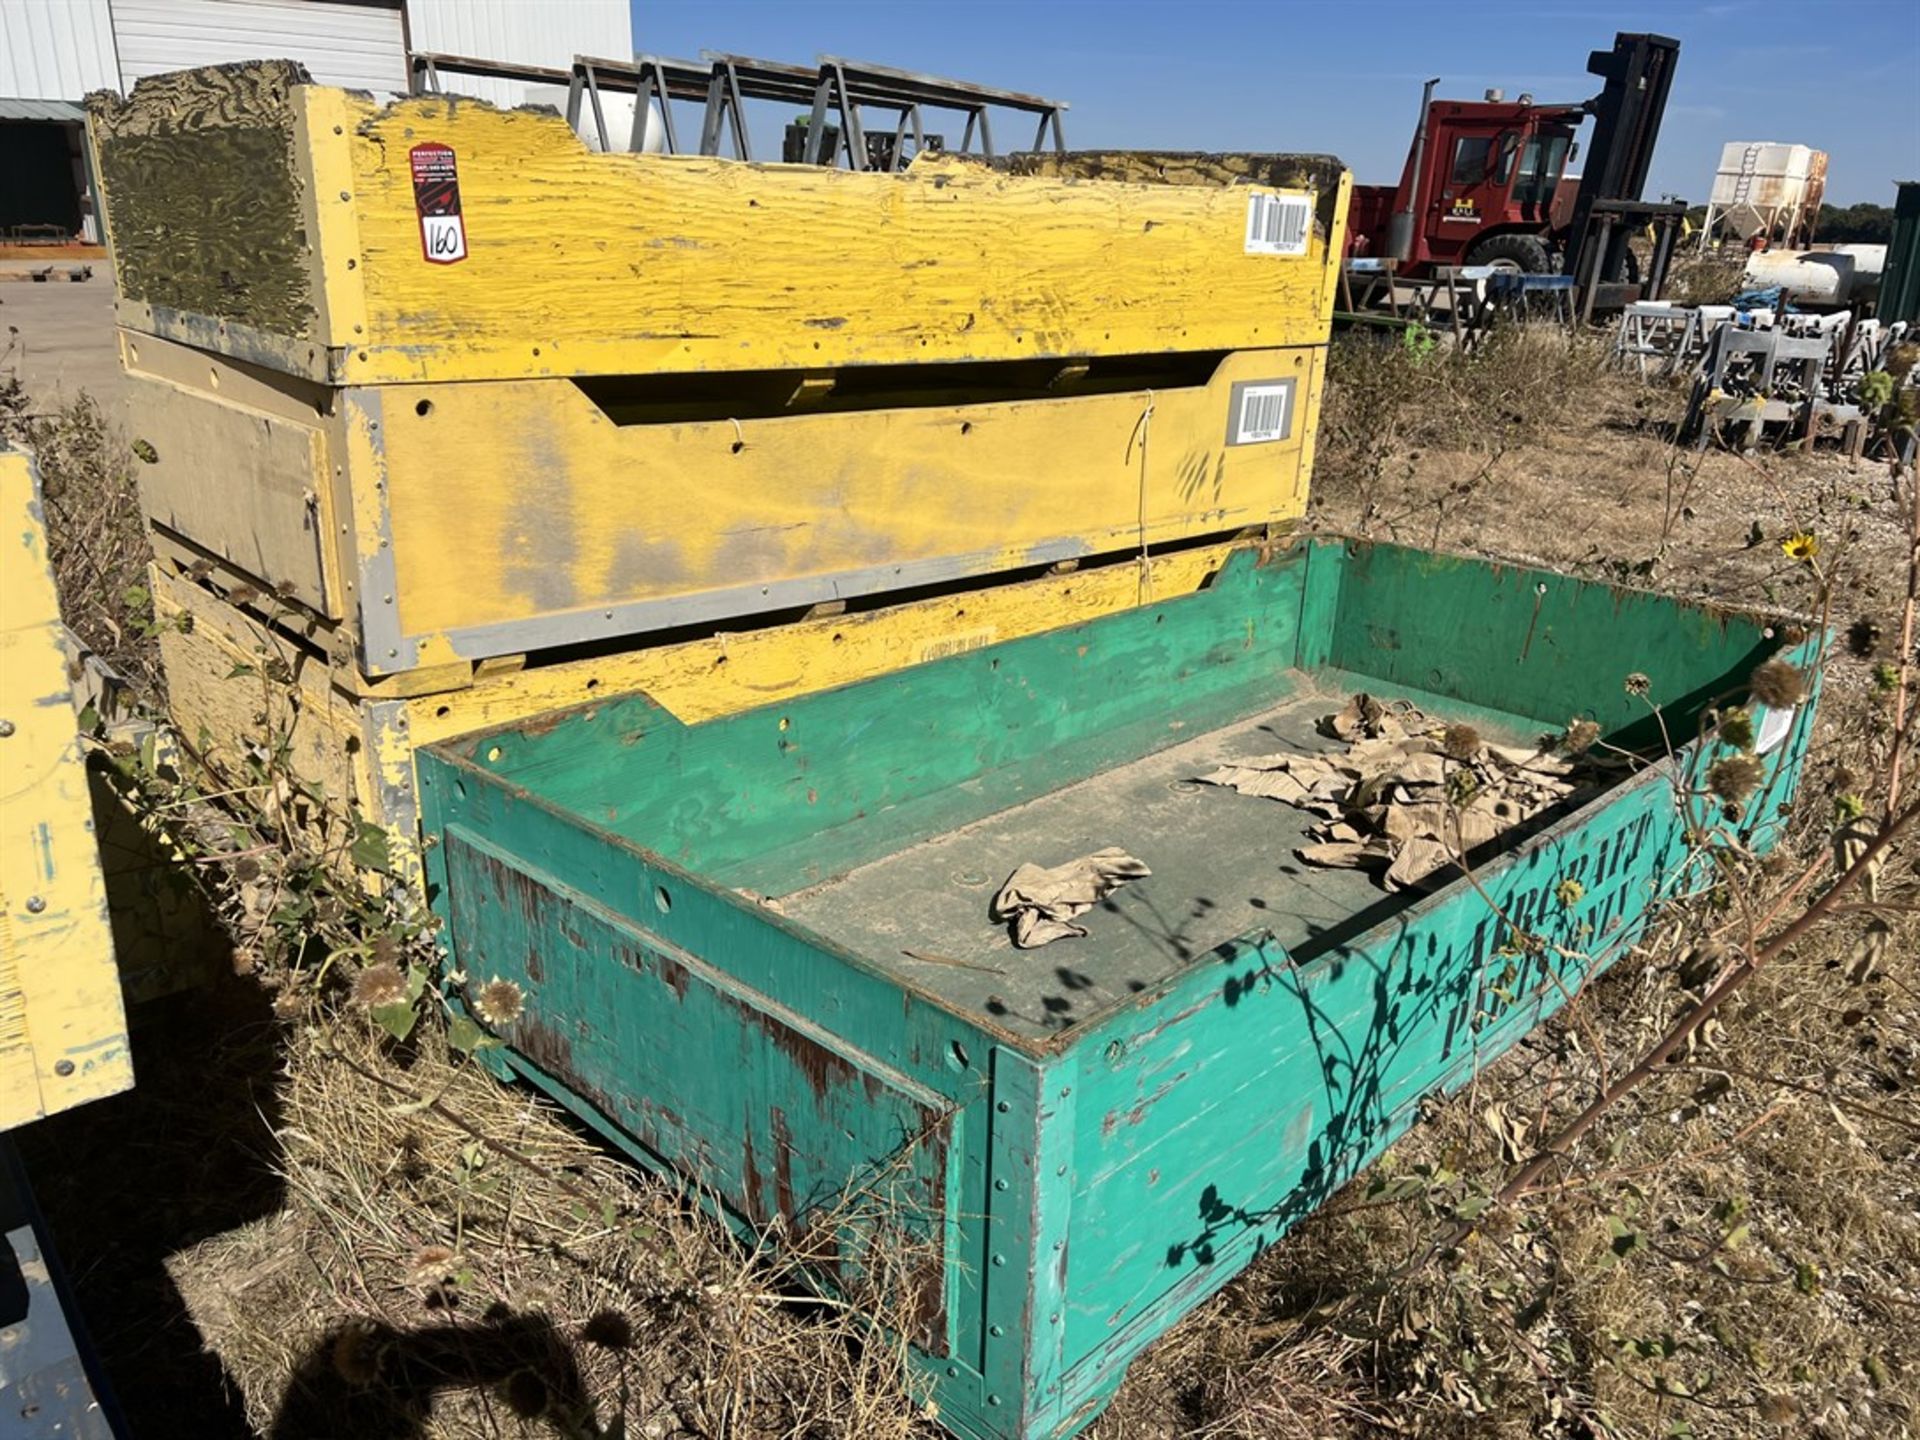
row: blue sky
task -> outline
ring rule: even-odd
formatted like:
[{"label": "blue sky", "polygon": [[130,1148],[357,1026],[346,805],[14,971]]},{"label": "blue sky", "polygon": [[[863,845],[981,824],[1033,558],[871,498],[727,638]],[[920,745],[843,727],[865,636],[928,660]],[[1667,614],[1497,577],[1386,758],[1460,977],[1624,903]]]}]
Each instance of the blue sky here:
[{"label": "blue sky", "polygon": [[1610,48],[1616,30],[1659,32],[1681,39],[1682,50],[1648,188],[1704,203],[1723,141],[1752,139],[1802,143],[1830,152],[1828,201],[1891,203],[1895,179],[1920,179],[1920,4],[1913,0],[1711,0],[1707,3],[1601,5],[1587,0],[1430,4],[1409,0],[1214,0],[925,3],[921,0],[634,0],[635,49],[693,58],[704,48],[810,64],[818,53],[832,53],[1066,99],[1069,146],[1330,151],[1345,159],[1362,183],[1396,180],[1409,143],[1422,81],[1439,74],[1442,98],[1478,98],[1489,85],[1550,100],[1583,100],[1600,88],[1584,67],[1591,49]]}]

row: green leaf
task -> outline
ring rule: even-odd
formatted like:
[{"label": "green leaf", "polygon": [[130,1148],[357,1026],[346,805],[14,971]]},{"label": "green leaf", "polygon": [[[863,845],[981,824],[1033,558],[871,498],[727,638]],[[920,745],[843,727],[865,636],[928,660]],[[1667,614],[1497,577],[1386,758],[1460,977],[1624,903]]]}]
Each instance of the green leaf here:
[{"label": "green leaf", "polygon": [[392,874],[392,864],[389,838],[384,828],[363,820],[357,820],[356,836],[350,848],[350,857],[356,866],[384,874]]},{"label": "green leaf", "polygon": [[136,609],[146,605],[151,599],[151,594],[147,588],[138,584],[129,586],[124,589],[122,598],[124,603],[130,608]]},{"label": "green leaf", "polygon": [[1797,1291],[1808,1296],[1815,1296],[1821,1292],[1821,1280],[1819,1271],[1812,1263],[1805,1261],[1796,1262],[1795,1271],[1794,1286]]},{"label": "green leaf", "polygon": [[472,1019],[465,1015],[456,1015],[449,1024],[448,1039],[449,1046],[458,1053],[471,1056],[488,1037]]},{"label": "green leaf", "polygon": [[418,1022],[418,1012],[411,1000],[372,1008],[370,1012],[375,1021],[397,1041],[405,1041],[410,1035]]},{"label": "green leaf", "polygon": [[226,678],[230,680],[255,676],[259,673],[256,668],[250,664],[243,662],[238,662],[230,670]]},{"label": "green leaf", "polygon": [[1730,1250],[1739,1248],[1750,1236],[1751,1227],[1749,1223],[1744,1222],[1733,1227],[1721,1241],[1723,1248]]},{"label": "green leaf", "polygon": [[418,965],[409,965],[407,972],[407,990],[409,1003],[416,1003],[425,990],[429,977],[426,969]]},{"label": "green leaf", "polygon": [[1469,1195],[1455,1207],[1454,1214],[1458,1219],[1469,1221],[1476,1219],[1492,1205],[1492,1196],[1487,1194]]}]

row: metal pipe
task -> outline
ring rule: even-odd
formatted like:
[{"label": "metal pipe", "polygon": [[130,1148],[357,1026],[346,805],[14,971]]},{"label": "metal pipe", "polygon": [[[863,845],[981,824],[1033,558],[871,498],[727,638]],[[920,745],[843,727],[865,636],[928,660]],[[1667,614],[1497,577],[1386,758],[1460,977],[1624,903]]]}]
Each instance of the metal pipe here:
[{"label": "metal pipe", "polygon": [[1435,77],[1425,83],[1413,148],[1406,206],[1391,216],[1386,239],[1386,257],[1398,262],[1410,259],[1417,218],[1432,98],[1441,78]]}]

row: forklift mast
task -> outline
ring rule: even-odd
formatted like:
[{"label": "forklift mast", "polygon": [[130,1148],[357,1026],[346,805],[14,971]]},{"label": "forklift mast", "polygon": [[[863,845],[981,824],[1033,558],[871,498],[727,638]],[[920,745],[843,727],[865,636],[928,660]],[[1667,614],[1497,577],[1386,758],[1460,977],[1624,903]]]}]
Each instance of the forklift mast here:
[{"label": "forklift mast", "polygon": [[[1680,42],[1658,34],[1618,33],[1612,51],[1592,51],[1586,69],[1606,81],[1602,93],[1588,104],[1595,117],[1595,128],[1571,218],[1562,272],[1585,277],[1589,258],[1581,253],[1587,244],[1596,203],[1641,200],[1670,89]],[[1608,280],[1623,271],[1630,231],[1624,225],[1611,230],[1594,273]]]}]

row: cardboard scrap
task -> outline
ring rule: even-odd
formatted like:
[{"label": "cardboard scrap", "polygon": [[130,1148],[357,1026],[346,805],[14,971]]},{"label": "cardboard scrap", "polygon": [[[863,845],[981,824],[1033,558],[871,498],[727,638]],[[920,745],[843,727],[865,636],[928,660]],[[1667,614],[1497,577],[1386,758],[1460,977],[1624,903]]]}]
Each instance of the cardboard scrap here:
[{"label": "cardboard scrap", "polygon": [[1036,948],[1062,938],[1085,936],[1090,932],[1072,921],[1126,882],[1152,874],[1144,863],[1117,848],[1110,847],[1050,869],[1026,862],[1013,872],[990,904],[990,914],[995,920],[1010,923],[1013,942],[1019,948]]},{"label": "cardboard scrap", "polygon": [[1347,742],[1345,754],[1272,754],[1227,763],[1200,779],[1250,795],[1279,800],[1321,817],[1309,832],[1315,843],[1297,849],[1300,860],[1319,867],[1369,869],[1389,891],[1416,885],[1504,832],[1564,800],[1582,784],[1579,761],[1552,751],[1488,743],[1471,731],[1428,716],[1406,702],[1385,702],[1357,693],[1342,710],[1321,722],[1322,733]]}]

